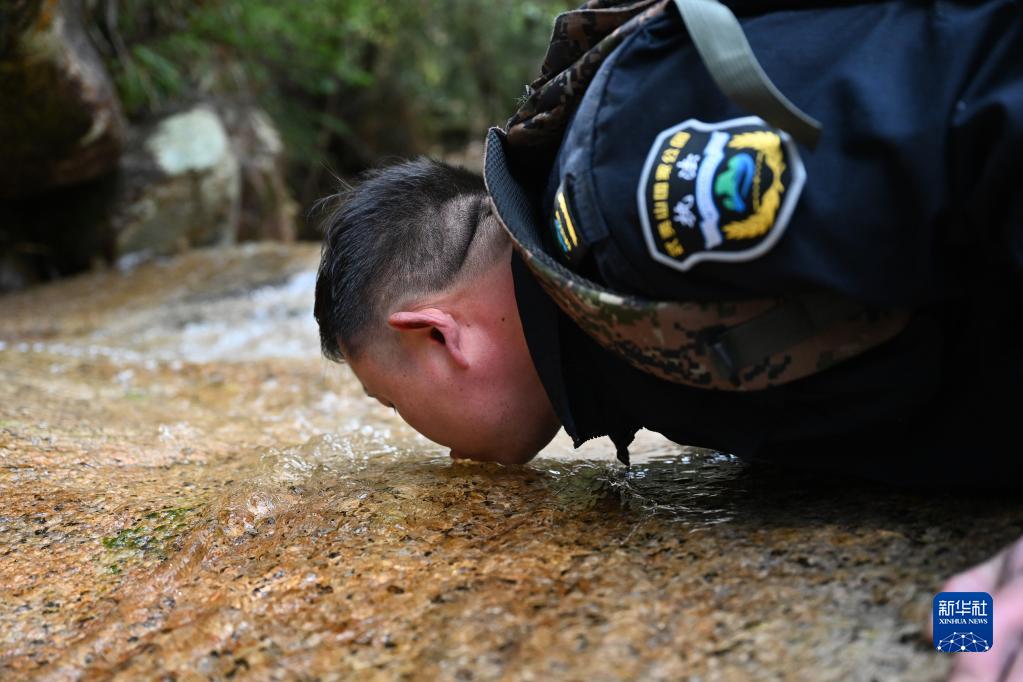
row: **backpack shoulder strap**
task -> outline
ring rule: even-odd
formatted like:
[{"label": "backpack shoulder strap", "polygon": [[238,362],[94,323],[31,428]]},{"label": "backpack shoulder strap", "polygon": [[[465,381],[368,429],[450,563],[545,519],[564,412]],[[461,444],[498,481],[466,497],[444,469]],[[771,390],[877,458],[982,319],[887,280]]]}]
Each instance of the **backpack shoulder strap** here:
[{"label": "backpack shoulder strap", "polygon": [[723,4],[717,0],[674,0],[691,38],[704,64],[717,85],[732,102],[776,127],[786,131],[795,139],[810,148],[815,146],[821,132],[821,124],[794,105],[775,87],[757,60],[735,15]]}]

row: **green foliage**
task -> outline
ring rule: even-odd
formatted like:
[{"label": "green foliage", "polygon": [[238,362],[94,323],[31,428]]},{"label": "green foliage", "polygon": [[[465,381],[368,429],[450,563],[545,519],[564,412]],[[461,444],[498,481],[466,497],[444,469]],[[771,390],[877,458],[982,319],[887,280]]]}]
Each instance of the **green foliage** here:
[{"label": "green foliage", "polygon": [[445,2],[409,3],[400,38],[401,48],[389,51],[385,58],[390,60],[387,70],[420,102],[441,119],[457,120],[466,116],[474,116],[485,121],[472,121],[477,125],[503,121],[512,113],[525,84],[536,76],[549,36],[555,8],[563,10],[564,4],[529,2],[483,2],[479,0],[449,0]]},{"label": "green foliage", "polygon": [[307,165],[318,161],[339,141],[369,157],[381,153],[413,153],[447,140],[458,144],[481,135],[485,126],[502,122],[513,112],[524,85],[537,75],[554,15],[568,6],[567,0],[522,0],[514,3],[485,0],[422,0],[399,2],[363,0],[92,0],[90,17],[106,48],[109,65],[129,116],[140,118],[186,99],[211,95],[254,97],[280,124],[292,158]]}]

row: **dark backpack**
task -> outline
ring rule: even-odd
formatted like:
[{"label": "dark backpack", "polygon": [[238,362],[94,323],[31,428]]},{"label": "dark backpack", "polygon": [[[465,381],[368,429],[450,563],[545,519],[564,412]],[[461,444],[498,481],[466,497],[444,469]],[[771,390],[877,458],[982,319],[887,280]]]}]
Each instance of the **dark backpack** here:
[{"label": "dark backpack", "polygon": [[666,380],[698,387],[731,390],[761,389],[802,378],[887,341],[904,328],[907,316],[900,311],[866,311],[856,303],[823,293],[731,303],[723,305],[648,300],[611,291],[572,270],[545,251],[531,226],[536,220],[536,196],[544,191],[539,179],[546,178],[567,126],[604,61],[631,35],[668,12],[678,12],[714,82],[733,102],[811,148],[816,142],[821,126],[786,100],[760,68],[737,20],[728,7],[715,0],[644,0],[628,3],[593,0],[557,18],[539,78],[527,87],[527,97],[503,131],[492,129],[487,142],[486,179],[498,215],[526,263],[559,307],[602,346],[644,371]]}]

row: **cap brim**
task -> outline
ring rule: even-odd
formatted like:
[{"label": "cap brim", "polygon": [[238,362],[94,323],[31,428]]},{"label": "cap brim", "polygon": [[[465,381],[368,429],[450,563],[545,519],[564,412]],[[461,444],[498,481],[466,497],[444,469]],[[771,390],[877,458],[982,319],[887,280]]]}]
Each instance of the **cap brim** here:
[{"label": "cap brim", "polygon": [[515,242],[532,256],[544,256],[541,240],[542,228],[541,209],[535,186],[518,177],[512,165],[513,161],[506,149],[507,140],[502,130],[492,127],[487,134],[484,158],[484,180],[498,217]]}]

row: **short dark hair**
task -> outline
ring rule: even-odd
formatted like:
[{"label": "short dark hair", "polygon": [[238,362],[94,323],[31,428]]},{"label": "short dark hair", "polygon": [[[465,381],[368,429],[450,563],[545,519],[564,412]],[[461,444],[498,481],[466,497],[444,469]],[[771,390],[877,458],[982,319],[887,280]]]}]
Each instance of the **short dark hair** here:
[{"label": "short dark hair", "polygon": [[482,177],[466,170],[424,157],[368,171],[354,185],[320,201],[316,207],[328,209],[323,224],[324,238],[315,290],[314,316],[318,324],[323,355],[334,361],[343,361],[342,351],[354,356],[374,329],[381,329],[388,310],[416,296],[445,289],[463,275],[489,265],[497,254],[494,245],[502,230],[491,215]]}]

